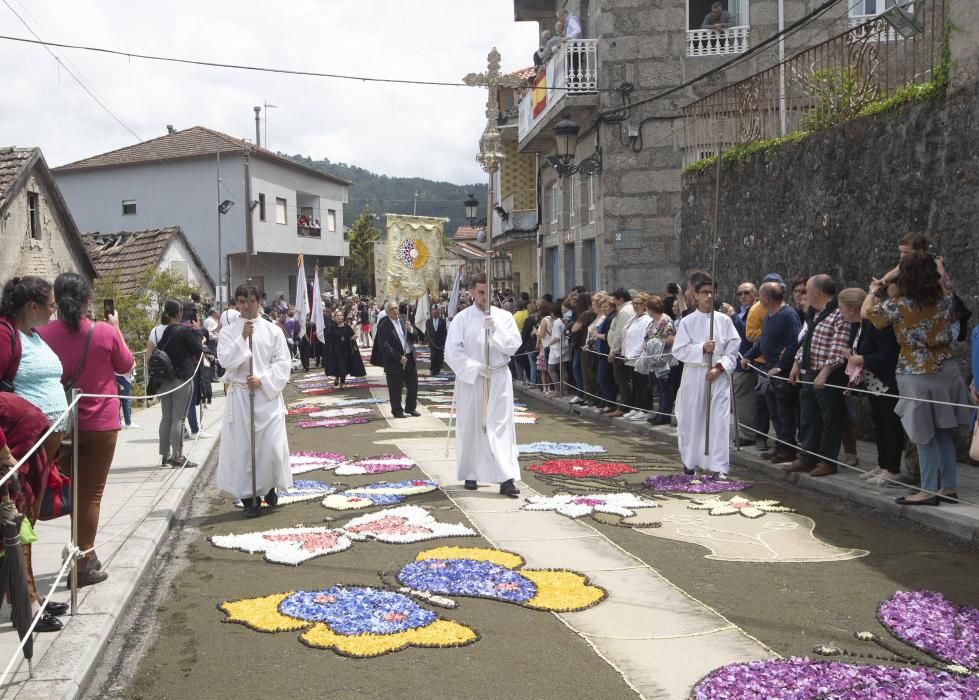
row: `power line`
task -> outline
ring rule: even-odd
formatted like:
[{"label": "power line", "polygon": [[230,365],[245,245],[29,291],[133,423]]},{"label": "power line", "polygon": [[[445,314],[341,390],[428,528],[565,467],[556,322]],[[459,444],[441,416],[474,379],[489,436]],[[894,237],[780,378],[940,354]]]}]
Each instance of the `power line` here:
[{"label": "power line", "polygon": [[[93,46],[46,41],[42,40],[35,34],[36,40],[0,34],[0,40],[41,45],[50,51],[50,47],[99,53],[122,57],[207,67],[308,77],[313,77],[355,81],[367,83],[383,83],[425,86],[456,87],[486,89],[485,86],[470,86],[463,82],[438,81],[434,80],[418,80],[354,75],[229,63],[137,53]],[[566,87],[542,86],[535,89],[545,89],[549,91],[581,91],[576,87]],[[619,92],[619,88],[596,88],[590,90],[596,92]]]}]

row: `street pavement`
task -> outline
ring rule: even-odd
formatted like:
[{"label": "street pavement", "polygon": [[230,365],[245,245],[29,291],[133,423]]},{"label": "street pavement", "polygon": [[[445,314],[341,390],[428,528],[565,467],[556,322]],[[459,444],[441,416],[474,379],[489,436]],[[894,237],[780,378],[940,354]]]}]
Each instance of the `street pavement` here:
[{"label": "street pavement", "polygon": [[[262,554],[215,547],[208,538],[299,526],[341,528],[381,507],[347,511],[326,509],[316,500],[280,506],[249,522],[213,484],[214,459],[205,464],[191,487],[191,472],[179,473],[186,499],[171,536],[147,534],[138,566],[146,565],[144,584],[118,594],[129,612],[116,608],[117,635],[107,641],[104,624],[83,642],[74,637],[75,665],[94,674],[84,697],[166,698],[337,697],[607,697],[686,698],[700,679],[718,667],[737,662],[813,655],[814,645],[835,644],[866,654],[881,650],[853,638],[861,630],[882,634],[876,608],[897,590],[933,590],[959,605],[979,605],[974,548],[894,517],[740,467],[733,474],[753,483],[738,493],[769,509],[757,518],[698,509],[710,495],[642,495],[656,504],[627,516],[598,512],[573,519],[555,512],[522,510],[526,498],[570,491],[592,504],[611,491],[636,491],[645,478],[676,476],[679,465],[673,446],[537,399],[518,396],[539,419],[536,424],[517,424],[517,442],[579,442],[605,447],[605,454],[570,457],[620,463],[598,479],[543,475],[527,467],[559,459],[558,471],[574,469],[565,456],[524,455],[521,500],[506,499],[491,484],[466,492],[454,478],[454,444],[446,442],[446,420],[448,387],[422,386],[421,418],[392,419],[387,403],[367,404],[369,422],[338,428],[299,428],[303,415],[288,417],[290,450],[338,452],[351,459],[394,454],[410,457],[418,466],[385,474],[342,475],[325,468],[298,475],[340,490],[385,481],[434,479],[442,487],[386,507],[421,506],[441,524],[470,527],[472,535],[396,544],[371,539],[352,541],[348,549],[289,566],[264,561]],[[494,600],[448,595],[457,606],[446,609],[416,598],[420,606],[479,634],[463,646],[411,647],[369,658],[350,658],[300,640],[303,630],[259,631],[270,617],[236,625],[218,606],[301,590],[319,591],[338,585],[384,589],[420,553],[442,546],[497,549],[521,555],[519,570],[557,569],[577,572],[608,595],[594,606],[559,613]],[[374,386],[318,396],[299,393],[304,375],[287,391],[287,402],[387,398],[380,372],[369,369]],[[164,509],[147,496],[139,496],[164,528],[168,527],[177,503]],[[129,539],[136,548],[148,527],[143,525]],[[64,684],[44,697],[67,696]],[[52,667],[43,658],[35,672]],[[147,465],[141,473],[159,478]]]}]

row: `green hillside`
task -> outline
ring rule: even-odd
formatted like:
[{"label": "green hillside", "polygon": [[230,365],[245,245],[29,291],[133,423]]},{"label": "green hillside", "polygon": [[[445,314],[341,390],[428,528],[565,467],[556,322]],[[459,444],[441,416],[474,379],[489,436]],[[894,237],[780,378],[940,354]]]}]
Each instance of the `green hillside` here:
[{"label": "green hillside", "polygon": [[344,209],[344,226],[351,226],[366,204],[373,213],[413,213],[415,193],[418,192],[417,205],[417,215],[445,217],[451,220],[446,227],[446,233],[451,234],[459,225],[468,225],[462,203],[471,192],[480,203],[478,218],[485,219],[486,183],[479,184],[459,185],[420,178],[389,177],[366,170],[357,166],[331,162],[327,159],[317,160],[298,154],[290,157],[298,162],[354,183],[349,192],[349,203]]}]

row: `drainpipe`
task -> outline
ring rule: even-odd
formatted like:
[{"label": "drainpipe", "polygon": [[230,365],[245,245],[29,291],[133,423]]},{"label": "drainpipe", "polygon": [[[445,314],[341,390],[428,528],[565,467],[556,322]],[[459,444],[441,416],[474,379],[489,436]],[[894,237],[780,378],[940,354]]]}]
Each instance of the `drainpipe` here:
[{"label": "drainpipe", "polygon": [[256,147],[262,146],[261,145],[260,114],[261,110],[260,106],[253,107],[255,114],[255,143]]},{"label": "drainpipe", "polygon": [[784,0],[778,0],[778,30],[779,34],[778,49],[779,73],[779,105],[780,127],[780,135],[785,136],[787,132],[786,117],[786,99],[785,76],[785,45],[783,32],[785,27],[784,16]]}]

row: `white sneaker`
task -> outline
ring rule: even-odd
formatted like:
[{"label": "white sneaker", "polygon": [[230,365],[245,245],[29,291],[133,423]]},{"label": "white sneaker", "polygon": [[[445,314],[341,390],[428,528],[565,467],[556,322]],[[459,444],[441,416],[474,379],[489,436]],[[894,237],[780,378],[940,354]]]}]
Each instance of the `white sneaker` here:
[{"label": "white sneaker", "polygon": [[202,439],[207,439],[212,437],[212,435],[208,433],[203,430],[201,430],[197,433],[192,435],[192,437],[196,438],[198,437]]},{"label": "white sneaker", "polygon": [[122,429],[127,430],[134,429],[138,429],[140,425],[133,423],[131,423],[127,425],[123,423]]},{"label": "white sneaker", "polygon": [[857,455],[849,453],[845,453],[841,461],[846,464],[850,466],[859,466],[859,459]]},{"label": "white sneaker", "polygon": [[883,486],[888,483],[883,474],[878,474],[867,479],[867,484],[875,486]]},{"label": "white sneaker", "polygon": [[634,411],[632,415],[628,419],[633,422],[643,422],[646,418],[646,413],[642,411]]},{"label": "white sneaker", "polygon": [[880,466],[877,466],[872,470],[864,473],[860,475],[860,478],[864,480],[870,480],[882,474],[883,470]]},{"label": "white sneaker", "polygon": [[579,397],[578,396],[574,396],[569,402],[571,404],[579,404],[583,402],[583,400]]}]

